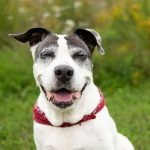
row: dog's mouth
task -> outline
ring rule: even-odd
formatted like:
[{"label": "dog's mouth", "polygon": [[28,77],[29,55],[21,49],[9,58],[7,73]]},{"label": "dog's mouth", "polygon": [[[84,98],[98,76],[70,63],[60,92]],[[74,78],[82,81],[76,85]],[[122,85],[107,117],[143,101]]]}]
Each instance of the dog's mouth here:
[{"label": "dog's mouth", "polygon": [[70,106],[74,103],[75,100],[79,99],[82,95],[82,94],[86,87],[88,83],[89,82],[86,82],[81,90],[81,91],[72,90],[67,88],[54,89],[50,91],[51,92],[45,90],[45,89],[41,84],[41,87],[44,93],[47,100],[52,102],[55,105],[60,108],[66,108]]}]

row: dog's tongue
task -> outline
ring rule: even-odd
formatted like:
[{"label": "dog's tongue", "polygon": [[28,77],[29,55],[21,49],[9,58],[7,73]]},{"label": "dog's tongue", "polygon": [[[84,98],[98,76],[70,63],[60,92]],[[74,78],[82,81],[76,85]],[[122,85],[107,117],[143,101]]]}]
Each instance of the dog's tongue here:
[{"label": "dog's tongue", "polygon": [[61,92],[63,93],[59,92],[61,93],[55,93],[54,96],[55,100],[59,102],[68,102],[72,100],[72,93],[65,93]]},{"label": "dog's tongue", "polygon": [[47,92],[47,94],[46,94],[48,99],[51,99],[51,96],[55,101],[60,102],[69,102],[75,99],[76,99],[80,98],[80,92],[70,92],[72,93],[68,92],[64,92],[52,93]]}]

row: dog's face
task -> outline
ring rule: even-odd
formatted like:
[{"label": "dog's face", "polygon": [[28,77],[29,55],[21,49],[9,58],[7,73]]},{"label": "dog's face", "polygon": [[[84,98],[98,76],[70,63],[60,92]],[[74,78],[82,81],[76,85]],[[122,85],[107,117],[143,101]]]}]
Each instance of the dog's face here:
[{"label": "dog's face", "polygon": [[11,34],[13,37],[23,43],[28,42],[30,43],[32,55],[33,56],[34,64],[33,69],[36,82],[39,87],[45,98],[57,107],[62,108],[66,108],[70,106],[80,99],[85,89],[89,84],[93,82],[92,73],[92,62],[91,60],[93,51],[96,45],[97,47],[98,45],[100,52],[104,52],[101,46],[101,39],[97,32],[93,30],[89,29],[77,29],[72,33],[68,35],[59,35],[53,34],[47,30],[43,28],[33,28],[22,34]]}]

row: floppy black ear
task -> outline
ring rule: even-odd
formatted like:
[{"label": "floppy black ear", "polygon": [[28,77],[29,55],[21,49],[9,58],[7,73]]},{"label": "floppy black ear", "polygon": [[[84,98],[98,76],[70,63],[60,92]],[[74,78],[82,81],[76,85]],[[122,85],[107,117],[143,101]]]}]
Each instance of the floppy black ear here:
[{"label": "floppy black ear", "polygon": [[20,42],[24,43],[29,42],[30,46],[32,46],[40,42],[46,35],[50,33],[50,31],[49,31],[44,28],[32,28],[27,31],[23,33],[15,34],[7,34],[11,36]]},{"label": "floppy black ear", "polygon": [[81,39],[83,40],[90,50],[92,54],[92,51],[93,53],[95,47],[97,46],[100,53],[103,55],[105,52],[101,45],[101,38],[100,36],[95,30],[91,29],[85,29],[79,28],[74,31],[72,32],[75,34]]}]

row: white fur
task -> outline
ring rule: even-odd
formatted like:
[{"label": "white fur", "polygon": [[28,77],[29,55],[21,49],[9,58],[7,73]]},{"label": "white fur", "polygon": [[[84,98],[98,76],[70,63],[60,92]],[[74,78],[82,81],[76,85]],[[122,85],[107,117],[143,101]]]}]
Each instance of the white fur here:
[{"label": "white fur", "polygon": [[[44,125],[34,122],[34,137],[37,149],[38,150],[134,150],[132,145],[127,138],[117,133],[116,125],[110,116],[106,107],[106,105],[97,115],[96,119],[84,122],[81,125],[77,125],[70,127],[63,128]],[[70,108],[65,110],[61,110],[55,106],[50,102],[46,100],[45,96],[42,91],[42,89],[37,103],[39,107],[45,114],[47,118],[54,126],[58,126],[65,122],[75,123],[79,121],[83,116],[91,113],[95,109],[98,104],[100,100],[100,96],[97,88],[94,84],[92,74],[88,69],[82,68],[74,62],[72,58],[70,57],[66,41],[63,35],[58,35],[59,38],[58,43],[59,46],[57,52],[57,56],[54,60],[43,65],[42,63],[36,62],[33,67],[34,75],[37,85],[42,84],[46,90],[50,90],[54,85],[55,77],[53,71],[56,66],[62,64],[66,64],[71,66],[74,70],[73,86],[80,91],[84,84],[87,77],[91,81],[84,91],[80,99],[76,100],[76,102]],[[34,57],[34,52],[36,51],[32,47],[33,59]]]},{"label": "white fur", "polygon": [[[48,125],[42,125],[34,122],[34,135],[35,141],[37,148],[37,150],[101,150],[99,149],[106,150],[134,150],[133,146],[131,144],[127,138],[122,135],[117,133],[117,130],[114,122],[110,116],[106,107],[106,105],[97,115],[96,119],[85,122],[83,122],[80,127],[80,125],[76,125],[71,127],[63,128],[47,126]],[[84,93],[84,98],[80,101],[84,101],[85,102],[80,105],[79,105],[77,109],[74,108],[75,110],[71,112],[70,111],[66,112],[61,112],[57,111],[53,112],[53,110],[54,109],[48,107],[46,102],[42,96],[39,97],[38,101],[38,105],[42,107],[39,108],[48,109],[53,109],[49,112],[54,116],[55,119],[61,119],[65,118],[67,119],[63,120],[68,122],[71,118],[77,121],[79,121],[83,116],[84,115],[91,113],[99,102],[100,99],[99,94],[94,84],[88,87]],[[76,120],[76,116],[79,116],[78,120]],[[87,91],[89,91],[90,89],[91,93]],[[47,118],[49,118],[48,115]]]},{"label": "white fur", "polygon": [[35,61],[35,52],[39,44],[40,43],[37,44],[33,46],[32,46],[30,50],[31,50],[31,54],[32,54],[33,61]]}]

